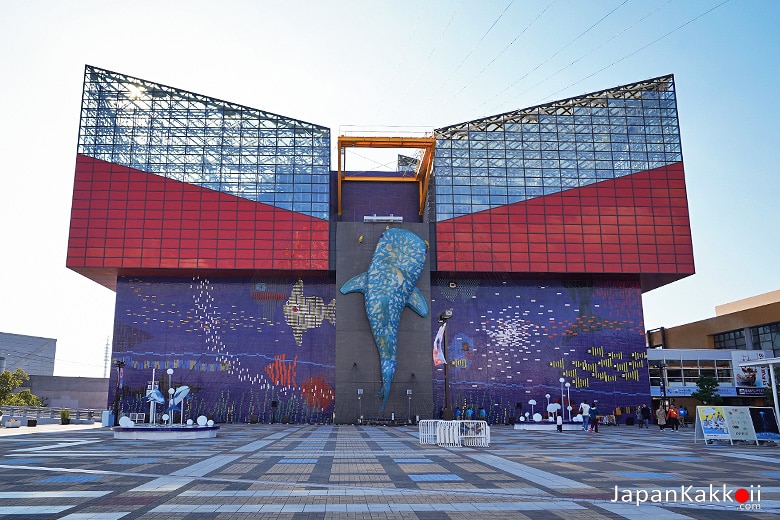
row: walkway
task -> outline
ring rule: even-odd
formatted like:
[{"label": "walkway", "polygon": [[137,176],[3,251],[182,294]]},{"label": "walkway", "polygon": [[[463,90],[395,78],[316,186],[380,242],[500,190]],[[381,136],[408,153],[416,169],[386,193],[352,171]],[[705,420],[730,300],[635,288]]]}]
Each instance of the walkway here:
[{"label": "walkway", "polygon": [[[416,428],[280,425],[224,425],[217,438],[177,442],[117,441],[107,428],[79,429],[67,426],[0,431],[0,515],[76,520],[153,519],[318,519],[322,518],[441,519],[602,519],[703,520],[774,519],[780,511],[780,447],[714,446],[694,444],[692,427],[674,432],[624,426],[604,427],[599,435],[582,432],[527,432],[493,426],[491,448],[445,448],[418,445]],[[679,496],[677,502],[635,504],[645,491],[648,499],[673,492]],[[740,487],[754,494],[744,505],[729,499]],[[616,493],[632,503],[613,502]]]}]

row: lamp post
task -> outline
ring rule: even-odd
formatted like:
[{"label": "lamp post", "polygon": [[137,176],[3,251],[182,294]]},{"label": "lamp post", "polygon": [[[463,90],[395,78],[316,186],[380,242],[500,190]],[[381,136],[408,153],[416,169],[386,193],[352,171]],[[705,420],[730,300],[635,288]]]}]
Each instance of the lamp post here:
[{"label": "lamp post", "polygon": [[406,391],[408,398],[408,421],[411,425],[411,405],[412,393],[413,393],[412,389],[407,389]]},{"label": "lamp post", "polygon": [[533,421],[534,411],[534,406],[538,403],[533,399],[532,399],[528,401],[528,404],[531,405],[532,408],[531,413],[531,417]]},{"label": "lamp post", "polygon": [[550,399],[551,395],[549,393],[544,395],[547,401],[546,409],[546,413],[549,414],[550,410]]},{"label": "lamp post", "polygon": [[170,424],[173,424],[173,412],[172,408],[174,404],[174,390],[172,386],[172,375],[174,371],[172,368],[168,368],[166,372],[169,377],[169,386],[168,390],[169,398],[169,420]]},{"label": "lamp post", "polygon": [[659,383],[660,388],[662,396],[662,406],[666,411],[667,407],[667,367],[666,363],[661,363],[654,365],[661,370],[661,377]]},{"label": "lamp post", "polygon": [[560,412],[563,418],[564,414],[563,412],[564,410],[564,385],[565,379],[562,377],[558,379],[561,385],[561,407]]},{"label": "lamp post", "polygon": [[445,394],[444,398],[445,404],[442,418],[445,420],[453,420],[453,412],[451,407],[449,369],[450,360],[447,351],[446,328],[447,321],[453,316],[453,309],[444,310],[438,317],[438,321],[444,327],[442,341],[442,351],[445,361],[444,371],[445,381]]},{"label": "lamp post", "polygon": [[114,414],[113,424],[115,427],[119,425],[118,419],[119,409],[119,391],[121,388],[120,381],[122,377],[122,372],[125,365],[123,361],[117,359],[115,362],[117,373],[117,377],[115,387],[115,393],[113,407],[113,416]]},{"label": "lamp post", "polygon": [[359,413],[358,424],[362,424],[363,419],[362,408],[362,399],[363,391],[362,387],[357,389],[357,394],[359,409]]},{"label": "lamp post", "polygon": [[565,385],[567,393],[567,407],[569,419],[569,422],[573,421],[572,420],[571,416],[572,408],[570,397],[570,389],[571,383],[566,381]]}]

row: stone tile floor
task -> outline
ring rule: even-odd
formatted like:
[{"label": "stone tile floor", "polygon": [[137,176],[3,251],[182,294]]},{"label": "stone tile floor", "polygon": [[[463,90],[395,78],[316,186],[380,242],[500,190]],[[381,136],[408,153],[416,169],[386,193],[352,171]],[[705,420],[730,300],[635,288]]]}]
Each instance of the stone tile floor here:
[{"label": "stone tile floor", "polygon": [[[780,447],[695,444],[692,427],[675,432],[624,426],[603,427],[598,435],[585,432],[529,432],[493,425],[490,448],[446,448],[418,444],[417,428],[338,425],[275,425],[222,425],[217,438],[176,441],[115,440],[110,429],[57,426],[0,430],[0,516],[79,520],[150,519],[411,519],[580,519],[727,520],[776,518],[780,510]],[[732,499],[739,488],[753,493],[744,504]]]}]

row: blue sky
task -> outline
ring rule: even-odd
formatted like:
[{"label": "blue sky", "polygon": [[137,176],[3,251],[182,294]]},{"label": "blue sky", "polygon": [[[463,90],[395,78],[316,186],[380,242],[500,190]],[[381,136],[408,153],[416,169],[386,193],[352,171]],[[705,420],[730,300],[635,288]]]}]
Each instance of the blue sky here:
[{"label": "blue sky", "polygon": [[112,332],[114,293],[64,268],[84,64],[88,64],[327,126],[336,134],[345,125],[440,127],[671,73],[675,75],[697,274],[644,295],[646,327],[671,326],[714,316],[714,306],[780,288],[777,198],[780,193],[780,172],[771,156],[780,146],[780,109],[777,101],[780,3],[772,1],[710,0],[560,0],[337,2],[291,1],[137,2],[3,2],[0,20],[0,153],[3,159],[0,199],[0,331],[58,339],[55,375],[103,376],[106,341]]}]

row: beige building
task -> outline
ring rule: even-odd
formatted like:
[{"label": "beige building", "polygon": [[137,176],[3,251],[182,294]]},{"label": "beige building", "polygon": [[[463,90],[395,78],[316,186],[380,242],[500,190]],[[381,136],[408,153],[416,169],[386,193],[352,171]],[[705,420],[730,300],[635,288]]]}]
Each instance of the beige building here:
[{"label": "beige building", "polygon": [[650,373],[651,393],[655,405],[664,395],[678,406],[692,407],[702,403],[689,396],[697,390],[696,381],[702,375],[715,377],[719,383],[719,392],[726,404],[739,405],[765,405],[764,389],[771,386],[768,368],[740,368],[741,362],[780,357],[780,291],[774,291],[745,299],[717,306],[715,310],[715,317],[669,328],[660,328],[647,331],[648,361]]}]

